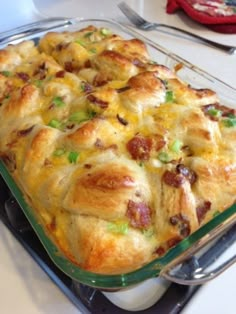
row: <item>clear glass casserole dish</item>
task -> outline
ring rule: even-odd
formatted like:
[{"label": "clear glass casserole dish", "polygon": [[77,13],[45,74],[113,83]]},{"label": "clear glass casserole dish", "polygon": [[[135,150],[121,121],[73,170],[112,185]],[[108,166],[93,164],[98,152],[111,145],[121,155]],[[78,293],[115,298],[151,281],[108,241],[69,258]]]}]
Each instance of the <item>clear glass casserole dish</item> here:
[{"label": "clear glass casserole dish", "polygon": [[[236,204],[215,217],[209,222],[168,251],[164,256],[156,259],[136,271],[119,275],[102,275],[86,271],[80,268],[68,260],[57,248],[47,234],[30,207],[26,202],[22,193],[12,178],[3,161],[0,161],[0,173],[6,182],[13,194],[54,263],[65,273],[70,277],[77,281],[90,286],[103,289],[119,289],[128,287],[139,283],[152,277],[162,276],[174,281],[187,284],[198,284],[213,278],[212,274],[199,276],[190,280],[187,278],[178,278],[178,273],[170,272],[174,267],[190,257],[211,241],[215,239],[236,222]],[[2,47],[10,43],[16,43],[22,40],[33,39],[36,41],[46,32],[50,30],[57,31],[61,31],[66,30],[71,31],[83,28],[89,25],[108,28],[125,38],[129,39],[135,37],[140,39],[147,44],[151,58],[159,63],[167,66],[171,68],[181,64],[181,69],[178,73],[179,77],[193,86],[197,88],[208,88],[216,91],[219,97],[226,106],[235,107],[236,93],[236,89],[222,82],[160,46],[147,39],[130,29],[113,21],[92,19],[86,20],[74,19],[54,18],[54,19],[38,22],[1,34],[0,40]],[[215,273],[219,273],[235,261],[235,256],[229,262]],[[200,282],[199,278],[204,278]]]}]

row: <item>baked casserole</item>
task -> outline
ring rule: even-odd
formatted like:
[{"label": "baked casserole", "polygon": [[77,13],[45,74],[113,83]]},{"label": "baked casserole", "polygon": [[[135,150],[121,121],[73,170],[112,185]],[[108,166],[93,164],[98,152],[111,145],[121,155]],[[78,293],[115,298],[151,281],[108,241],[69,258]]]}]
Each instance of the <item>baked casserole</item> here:
[{"label": "baked casserole", "polygon": [[138,39],[125,39],[108,29],[89,26],[78,31],[50,32],[43,36],[37,44],[30,40],[8,46],[0,51],[0,153],[11,174],[49,236],[69,260],[88,271],[104,274],[121,274],[135,270],[160,256],[234,203],[236,191],[236,117],[235,110],[222,104],[215,92],[209,89],[197,89],[178,78],[178,69],[171,69],[151,59],[145,44]]}]

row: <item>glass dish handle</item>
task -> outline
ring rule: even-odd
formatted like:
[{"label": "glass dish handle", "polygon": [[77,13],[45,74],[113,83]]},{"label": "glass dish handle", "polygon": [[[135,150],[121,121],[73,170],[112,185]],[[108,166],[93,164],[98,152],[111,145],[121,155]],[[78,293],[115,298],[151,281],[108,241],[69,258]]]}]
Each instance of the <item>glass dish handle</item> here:
[{"label": "glass dish handle", "polygon": [[54,28],[60,27],[73,24],[73,19],[62,17],[51,17],[53,18],[48,18],[44,19],[28,24],[0,33],[0,44],[6,44],[10,42],[12,43],[13,41],[21,39],[27,36],[33,35],[41,32],[50,30]]},{"label": "glass dish handle", "polygon": [[[206,269],[214,262],[232,245],[236,242],[236,223],[227,232],[220,236],[208,250],[201,254],[201,251],[196,254],[199,256],[193,256],[184,261],[182,264],[176,264],[165,269],[161,270],[160,276],[170,281],[183,285],[200,285],[205,283],[213,279],[218,276],[231,266],[236,262],[236,254],[220,265],[211,270]],[[203,246],[202,250],[206,250]]]}]

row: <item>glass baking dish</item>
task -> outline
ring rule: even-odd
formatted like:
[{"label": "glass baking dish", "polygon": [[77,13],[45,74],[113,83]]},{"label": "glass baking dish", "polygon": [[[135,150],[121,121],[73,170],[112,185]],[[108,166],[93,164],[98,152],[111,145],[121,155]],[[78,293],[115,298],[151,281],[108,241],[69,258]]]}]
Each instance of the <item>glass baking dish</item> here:
[{"label": "glass baking dish", "polygon": [[[179,270],[182,263],[224,232],[236,222],[236,204],[215,217],[209,222],[168,251],[164,256],[156,259],[136,271],[119,275],[102,275],[86,271],[80,268],[69,260],[61,253],[47,234],[32,210],[25,200],[23,194],[18,187],[11,176],[4,163],[0,160],[0,173],[18,202],[27,218],[53,261],[63,272],[73,279],[79,282],[96,288],[114,290],[125,288],[132,286],[152,277],[162,276],[172,281],[178,282],[182,284],[197,284],[205,282],[214,277],[236,261],[235,256],[225,263],[219,268],[209,274],[199,273],[199,268],[197,276],[180,276]],[[127,39],[135,37],[141,39],[147,44],[150,56],[159,63],[167,66],[173,68],[177,65],[181,64],[181,70],[178,71],[178,76],[196,88],[208,88],[217,92],[219,97],[226,106],[234,107],[236,103],[236,89],[215,78],[204,71],[198,68],[136,32],[130,28],[109,20],[99,19],[90,19],[86,20],[82,19],[53,18],[44,20],[20,27],[11,31],[0,34],[0,43],[2,47],[9,43],[13,44],[23,40],[33,39],[35,42],[46,32],[50,30],[57,31],[61,31],[66,30],[71,31],[80,29],[92,24],[94,26],[107,28]]]}]

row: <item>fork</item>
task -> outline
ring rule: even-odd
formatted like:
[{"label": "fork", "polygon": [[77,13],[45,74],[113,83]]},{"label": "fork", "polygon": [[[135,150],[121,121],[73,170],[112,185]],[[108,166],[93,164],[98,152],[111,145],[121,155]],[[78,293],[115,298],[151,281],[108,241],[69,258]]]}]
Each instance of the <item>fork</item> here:
[{"label": "fork", "polygon": [[118,6],[123,13],[129,20],[132,24],[133,24],[138,28],[142,30],[149,31],[154,30],[158,28],[166,28],[174,30],[182,33],[197,39],[204,43],[205,43],[211,46],[222,50],[230,54],[234,54],[236,51],[236,47],[222,44],[208,39],[200,36],[196,34],[190,32],[177,27],[165,24],[159,23],[153,23],[146,20],[139,15],[130,7],[124,2],[122,2],[118,4]]}]

